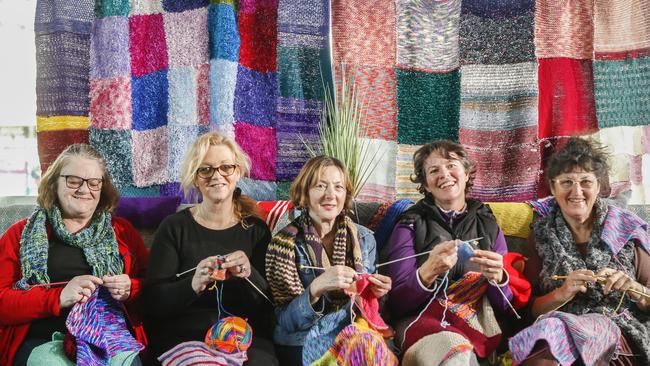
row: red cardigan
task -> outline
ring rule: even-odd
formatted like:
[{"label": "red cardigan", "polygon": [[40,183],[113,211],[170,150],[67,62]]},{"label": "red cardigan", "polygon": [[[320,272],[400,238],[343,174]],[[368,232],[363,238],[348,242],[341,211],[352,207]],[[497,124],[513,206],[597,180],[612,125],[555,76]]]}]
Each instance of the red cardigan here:
[{"label": "red cardigan", "polygon": [[[0,239],[0,365],[11,365],[15,355],[28,332],[32,320],[60,315],[59,298],[63,287],[49,288],[37,287],[26,291],[13,289],[12,285],[22,277],[19,255],[19,246],[21,234],[28,219],[23,219],[10,227]],[[136,229],[125,219],[113,217],[112,222],[118,244],[119,251],[124,261],[125,273],[131,277],[131,294],[125,305],[128,311],[127,320],[131,325],[137,340],[146,346],[147,342],[142,323],[135,311],[136,300],[139,296],[143,284],[148,255],[148,251],[142,239]],[[48,226],[48,237],[52,231]]]}]

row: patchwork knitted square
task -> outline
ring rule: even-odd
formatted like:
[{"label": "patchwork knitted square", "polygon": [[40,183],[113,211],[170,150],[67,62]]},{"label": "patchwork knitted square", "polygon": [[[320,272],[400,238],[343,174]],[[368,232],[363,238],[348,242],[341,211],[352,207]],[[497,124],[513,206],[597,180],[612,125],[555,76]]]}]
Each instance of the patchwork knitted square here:
[{"label": "patchwork knitted square", "polygon": [[[167,127],[163,126],[155,129],[140,131],[132,131],[132,153],[134,182],[136,186],[142,187],[154,184],[160,184],[168,182],[167,168],[168,162],[168,136]],[[157,151],[153,155],[151,151]]]},{"label": "patchwork knitted square", "polygon": [[160,186],[156,185],[145,187],[136,187],[132,185],[120,187],[120,193],[121,197],[156,197],[160,196]]},{"label": "patchwork knitted square", "polygon": [[97,128],[112,129],[130,129],[132,125],[131,80],[130,76],[117,76],[119,77],[103,78],[94,79],[90,81],[90,116],[93,127]]},{"label": "patchwork knitted square", "polygon": [[285,200],[289,199],[289,188],[292,182],[279,182],[281,181],[277,182],[277,199],[280,200]]},{"label": "patchwork knitted square", "polygon": [[619,60],[593,60],[593,78],[598,126],[602,128],[620,126],[635,126],[648,124],[650,120],[650,57]]},{"label": "patchwork knitted square", "polygon": [[91,40],[90,63],[90,78],[105,78],[119,76],[130,76],[130,71],[129,36],[128,18],[124,17],[107,17],[109,18],[98,19],[94,22]]},{"label": "patchwork knitted square", "polygon": [[242,121],[259,126],[268,127],[275,126],[275,105],[277,85],[276,73],[264,73],[249,69],[241,64],[238,69],[234,103],[234,118],[238,121]]},{"label": "patchwork knitted square", "polygon": [[539,86],[539,138],[579,135],[594,132],[598,129],[594,98],[593,70],[591,60],[579,60],[564,58],[546,58],[539,60],[538,74]]},{"label": "patchwork knitted square", "polygon": [[[290,47],[280,46],[278,49],[278,79],[280,96],[301,99],[323,99],[323,81],[321,77],[321,65],[329,65],[329,52],[325,49],[320,49],[304,47]],[[327,71],[323,70],[323,75],[327,75]]]},{"label": "patchwork knitted square", "polygon": [[153,14],[149,15],[129,16],[130,51],[131,55],[131,71],[133,76],[140,76],[167,68],[168,67],[167,46],[165,40],[165,32],[162,14]]},{"label": "patchwork knitted square", "polygon": [[39,159],[42,173],[48,169],[50,165],[67,146],[76,143],[88,143],[88,129],[67,129],[65,130],[50,130],[39,132],[37,134],[37,142]]},{"label": "patchwork knitted square", "polygon": [[244,14],[252,14],[257,13],[261,10],[272,8],[277,8],[278,6],[279,0],[239,0],[239,11]]},{"label": "patchwork knitted square", "polygon": [[419,192],[416,184],[411,182],[410,177],[414,172],[413,161],[413,156],[415,152],[420,146],[416,145],[398,144],[395,173],[396,177],[396,182],[395,186],[397,191],[397,199],[409,199],[415,202],[423,197]]},{"label": "patchwork knitted square", "polygon": [[208,31],[208,13],[207,6],[193,10],[189,10],[178,13],[166,13],[163,15],[165,38],[167,47],[169,68],[177,67],[197,66],[209,61]]},{"label": "patchwork knitted square", "polygon": [[239,61],[241,65],[253,70],[261,72],[277,71],[277,58],[276,54],[277,42],[277,7],[272,7],[258,8],[255,13],[247,13],[240,11],[238,15],[238,24],[240,36],[240,48]]},{"label": "patchwork knitted square", "polygon": [[[167,183],[160,186],[160,195],[166,197],[183,197],[184,195],[181,187],[179,182],[169,182],[171,183]],[[184,200],[183,203],[185,203]]]},{"label": "patchwork knitted square", "polygon": [[[506,64],[535,61],[534,46],[534,0],[527,0],[518,2],[507,1],[513,8],[505,8],[501,2],[492,2],[488,8],[487,2],[481,1],[471,2],[463,1],[460,22],[460,65],[473,64]],[[528,2],[528,7],[523,6]],[[520,9],[516,3],[520,3]]]},{"label": "patchwork knitted square", "polygon": [[461,6],[461,0],[449,0],[439,1],[431,0],[423,1],[396,0],[397,57],[397,63],[400,67],[413,68],[430,71],[445,72],[451,71],[459,66],[459,29]]},{"label": "patchwork knitted square", "polygon": [[240,187],[243,193],[251,197],[255,197],[256,200],[261,201],[273,201],[277,199],[277,186],[276,182],[272,182],[260,180],[251,179],[246,177],[242,177],[237,186]]},{"label": "patchwork knitted square", "polygon": [[351,86],[357,94],[359,101],[364,107],[363,128],[368,138],[396,141],[397,137],[397,104],[396,95],[397,83],[395,72],[392,68],[380,68],[358,65],[336,65],[336,72],[337,85],[341,85],[341,75],[343,68],[346,75],[349,79],[348,84],[353,81],[355,83]]},{"label": "patchwork knitted square", "polygon": [[276,138],[275,129],[257,126],[242,122],[235,123],[235,133],[236,141],[249,156],[251,159],[251,179],[275,180],[276,150]]},{"label": "patchwork knitted square", "polygon": [[194,76],[195,76],[197,100],[196,99],[197,123],[201,125],[208,125],[210,121],[210,86],[209,82],[210,76],[210,63],[205,63],[196,67]]},{"label": "patchwork knitted square", "polygon": [[537,106],[537,65],[531,62],[517,64],[499,65],[466,65],[461,67],[461,90],[460,127],[475,130],[509,130],[529,126],[536,126],[538,121]]},{"label": "patchwork knitted square", "polygon": [[368,162],[370,167],[374,167],[361,191],[357,197],[357,200],[374,202],[393,201],[396,197],[396,191],[395,187],[396,183],[395,170],[396,172],[397,143],[394,141],[388,141],[380,139],[369,139],[365,138],[362,140],[366,145],[368,150],[361,154],[365,157],[364,161]]},{"label": "patchwork knitted square", "polygon": [[214,59],[210,61],[210,110],[211,118],[210,122],[213,124],[230,124],[234,123],[234,102],[238,65],[236,62],[219,59]]},{"label": "patchwork knitted square", "polygon": [[[329,33],[329,2],[325,0],[310,1],[292,0],[283,0],[278,5],[278,32],[284,34],[284,41],[289,43],[284,43],[284,45],[296,45],[309,46],[315,48],[322,48],[327,47],[327,44],[309,42],[310,39],[315,40],[325,38],[320,36],[327,36]],[[282,39],[279,33],[279,42],[282,43]]]},{"label": "patchwork knitted square", "polygon": [[41,34],[59,32],[68,32],[82,34],[89,34],[95,19],[94,8],[92,3],[85,3],[82,7],[75,1],[37,1],[34,17],[34,32],[39,35]]},{"label": "patchwork knitted square", "polygon": [[308,101],[296,99],[280,98],[278,105],[282,112],[278,113],[277,129],[276,133],[277,141],[277,155],[276,176],[278,180],[289,181],[294,179],[304,164],[310,157],[309,153],[303,144],[308,143],[316,152],[321,150],[318,128],[322,103],[317,101]]},{"label": "patchwork knitted square", "polygon": [[624,0],[612,1],[601,0],[595,1],[594,8],[594,50],[596,53],[596,58],[601,58],[603,54],[650,48],[650,2],[643,0]]},{"label": "patchwork knitted square", "polygon": [[588,0],[567,1],[563,0],[536,0],[535,21],[535,53],[538,58],[565,57],[579,59],[591,59],[593,55],[594,25],[594,1]]},{"label": "patchwork knitted square", "polygon": [[210,0],[181,0],[183,1],[175,0],[162,0],[163,9],[168,12],[184,12],[184,11],[196,9],[208,6]]},{"label": "patchwork knitted square", "polygon": [[89,68],[90,34],[84,34],[61,32],[35,35],[35,40],[37,69],[36,80],[36,98],[37,116],[69,115],[87,116],[89,109]]},{"label": "patchwork knitted square", "polygon": [[168,87],[167,70],[163,70],[154,73],[132,78],[133,129],[138,130],[142,130],[153,129],[167,124],[168,106]]},{"label": "patchwork knitted square", "polygon": [[396,63],[396,41],[394,31],[396,27],[396,11],[394,2],[390,1],[355,0],[332,1],[332,30],[334,59],[336,63],[342,63],[359,64],[379,67],[392,68]]},{"label": "patchwork knitted square", "polygon": [[195,70],[189,66],[184,68],[172,68],[168,70],[169,94],[169,98],[168,121],[169,125],[189,125],[196,124],[197,118],[197,88]]},{"label": "patchwork knitted square", "polygon": [[239,57],[240,40],[237,23],[237,18],[234,7],[229,4],[211,4],[208,8],[208,25],[210,41],[209,45],[210,55],[210,59],[220,59],[232,61],[238,61]]},{"label": "patchwork knitted square", "polygon": [[169,180],[174,181],[180,181],[181,166],[188,150],[197,137],[204,133],[208,132],[209,128],[204,125],[200,126],[176,125],[170,125],[167,127],[169,140],[168,143],[168,165],[166,169],[168,173]]},{"label": "patchwork knitted square", "polygon": [[460,101],[460,75],[458,70],[448,73],[436,74],[410,70],[398,70],[396,72],[397,79],[398,131],[398,143],[420,145],[436,139],[444,139],[457,140],[458,136]]},{"label": "patchwork knitted square", "polygon": [[162,4],[162,0],[131,0],[130,7],[130,15],[140,15],[157,14],[163,12]]},{"label": "patchwork knitted square", "polygon": [[129,15],[130,7],[130,0],[95,0],[95,14],[97,18],[109,17],[116,16],[125,16]]},{"label": "patchwork knitted square", "polygon": [[132,154],[131,137],[131,131],[90,128],[89,133],[89,142],[105,159],[108,171],[114,184],[119,188],[125,187],[133,184]]}]

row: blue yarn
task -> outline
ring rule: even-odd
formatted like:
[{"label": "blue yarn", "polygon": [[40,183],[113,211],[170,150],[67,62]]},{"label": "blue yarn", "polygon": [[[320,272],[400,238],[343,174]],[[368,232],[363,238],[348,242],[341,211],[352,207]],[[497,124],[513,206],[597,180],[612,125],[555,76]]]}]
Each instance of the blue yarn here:
[{"label": "blue yarn", "polygon": [[230,61],[238,61],[240,45],[240,39],[238,31],[236,14],[233,6],[226,4],[211,4],[208,9],[208,27],[210,34],[210,58],[214,59],[218,58]]},{"label": "blue yarn", "polygon": [[133,130],[140,131],[148,130],[167,125],[168,107],[168,85],[167,70],[162,70],[156,72],[132,78]]},{"label": "blue yarn", "polygon": [[457,247],[457,263],[463,263],[469,259],[474,256],[474,250],[470,244],[465,241],[460,243]]},{"label": "blue yarn", "polygon": [[377,252],[380,252],[388,240],[392,232],[394,226],[397,219],[407,208],[411,206],[414,202],[408,199],[402,199],[394,202],[389,208],[379,224],[374,234],[376,242]]}]

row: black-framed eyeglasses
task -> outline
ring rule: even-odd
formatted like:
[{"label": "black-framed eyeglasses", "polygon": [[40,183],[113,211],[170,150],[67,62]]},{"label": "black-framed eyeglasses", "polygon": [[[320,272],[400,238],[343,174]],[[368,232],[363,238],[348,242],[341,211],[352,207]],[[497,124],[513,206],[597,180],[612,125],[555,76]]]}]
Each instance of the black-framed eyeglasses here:
[{"label": "black-framed eyeglasses", "polygon": [[89,189],[90,190],[95,191],[99,191],[102,187],[103,179],[99,178],[90,178],[86,179],[78,176],[72,175],[61,175],[59,176],[65,178],[66,186],[71,189],[77,189],[81,187],[85,181]]},{"label": "black-framed eyeglasses", "polygon": [[223,164],[216,167],[210,166],[203,166],[198,168],[196,172],[199,177],[205,179],[211,179],[216,171],[223,177],[226,177],[232,175],[237,167],[237,164]]}]

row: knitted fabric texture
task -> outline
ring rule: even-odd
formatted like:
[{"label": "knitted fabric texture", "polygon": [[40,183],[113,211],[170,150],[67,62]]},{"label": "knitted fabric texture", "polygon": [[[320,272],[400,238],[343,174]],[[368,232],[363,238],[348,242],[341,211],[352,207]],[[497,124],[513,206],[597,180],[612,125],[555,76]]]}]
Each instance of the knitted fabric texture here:
[{"label": "knitted fabric texture", "polygon": [[518,363],[523,362],[532,351],[537,341],[543,340],[549,345],[550,351],[559,363],[564,366],[572,365],[576,361],[581,360],[587,365],[593,365],[599,362],[609,362],[614,356],[621,334],[620,330],[613,321],[603,314],[592,314],[576,315],[555,311],[544,315],[531,326],[518,333],[509,340],[509,348],[512,353],[513,360]]},{"label": "knitted fabric texture", "polygon": [[588,0],[581,0],[568,2],[561,0],[536,0],[535,11],[535,53],[538,58],[564,57],[578,59],[589,59],[593,58],[594,16],[594,1]]},{"label": "knitted fabric texture", "polygon": [[[363,271],[360,246],[359,246],[356,228],[349,217],[344,216],[337,218],[337,230],[334,241],[333,250],[331,258],[326,253],[312,223],[309,213],[305,211],[289,225],[274,236],[267,251],[266,260],[266,268],[273,269],[266,272],[273,296],[277,305],[281,306],[291,301],[305,290],[300,280],[295,260],[296,238],[299,235],[303,237],[308,250],[310,260],[315,266],[327,268],[334,265],[347,265],[359,272]],[[338,298],[342,301],[348,299]]]},{"label": "knitted fabric texture", "polygon": [[48,1],[37,1],[34,24],[34,30],[37,34],[40,33],[66,32],[84,34],[89,34],[94,17],[92,4],[88,4],[88,1],[72,0],[53,0]]},{"label": "knitted fabric texture", "polygon": [[230,355],[226,355],[210,348],[204,342],[194,341],[190,341],[181,343],[161,355],[158,359],[164,366],[188,366],[206,364],[220,366],[242,366],[247,359],[244,353]]},{"label": "knitted fabric texture", "polygon": [[130,131],[126,130],[121,130],[101,129],[91,128],[89,131],[89,141],[105,159],[107,169],[114,185],[120,188],[133,184],[131,137]]},{"label": "knitted fabric texture", "polygon": [[[501,331],[495,317],[494,312],[488,300],[484,296],[489,285],[478,272],[467,272],[463,277],[449,286],[446,291],[446,298],[442,292],[426,306],[420,315],[406,330],[404,334],[404,342],[402,351],[405,351],[423,337],[445,331],[455,332],[466,338],[473,346],[476,354],[480,357],[485,357],[495,350],[501,339]],[[448,325],[444,326],[441,322],[443,314]]]},{"label": "knitted fabric texture", "polygon": [[377,297],[375,296],[370,287],[371,283],[368,279],[371,275],[366,273],[359,276],[349,288],[343,291],[352,298],[351,299],[355,304],[361,315],[369,327],[387,337],[391,337],[393,333],[392,331],[382,318],[379,312],[379,302]]},{"label": "knitted fabric texture", "polygon": [[596,58],[599,58],[599,54],[605,53],[644,49],[650,48],[650,3],[642,0],[624,0],[615,2],[605,1],[596,1],[594,5],[594,49],[596,53]]},{"label": "knitted fabric texture", "polygon": [[424,336],[408,349],[404,354],[402,361],[402,366],[431,365],[472,365],[470,363],[473,347],[462,335],[454,332],[444,331],[435,334]]},{"label": "knitted fabric texture", "polygon": [[270,180],[275,180],[275,169],[277,152],[276,147],[275,129],[271,128],[258,126],[242,122],[235,123],[235,140],[249,156],[251,160],[251,178],[255,179]]},{"label": "knitted fabric texture", "polygon": [[77,354],[76,364],[84,366],[101,365],[112,365],[113,359],[122,359],[125,355],[136,354],[145,347],[134,339],[128,329],[123,310],[123,305],[113,298],[106,287],[98,287],[85,303],[77,303],[70,312],[66,321],[66,326],[71,335],[76,338],[77,348]]},{"label": "knitted fabric texture", "polygon": [[64,226],[60,210],[55,204],[49,212],[41,208],[37,209],[29,218],[20,238],[20,255],[22,278],[13,285],[17,288],[28,290],[30,285],[48,283],[49,279],[47,270],[49,243],[46,226],[52,227],[52,234],[67,245],[82,249],[87,263],[92,269],[92,274],[100,278],[105,275],[113,275],[122,274],[124,270],[124,264],[120,256],[114,230],[111,224],[111,213],[104,212],[95,214],[89,226],[74,234],[70,234]]}]

